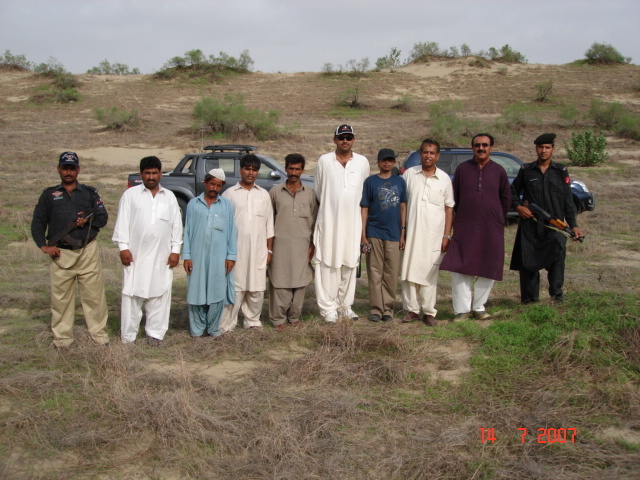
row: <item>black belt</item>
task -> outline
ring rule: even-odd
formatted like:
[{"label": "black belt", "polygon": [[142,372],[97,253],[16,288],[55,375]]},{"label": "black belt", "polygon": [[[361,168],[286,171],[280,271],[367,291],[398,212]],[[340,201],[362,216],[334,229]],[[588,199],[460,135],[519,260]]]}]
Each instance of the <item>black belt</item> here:
[{"label": "black belt", "polygon": [[56,245],[58,249],[73,250],[78,250],[83,248],[90,244],[94,239],[92,239],[85,245],[76,247],[71,245],[66,244],[62,245]]}]

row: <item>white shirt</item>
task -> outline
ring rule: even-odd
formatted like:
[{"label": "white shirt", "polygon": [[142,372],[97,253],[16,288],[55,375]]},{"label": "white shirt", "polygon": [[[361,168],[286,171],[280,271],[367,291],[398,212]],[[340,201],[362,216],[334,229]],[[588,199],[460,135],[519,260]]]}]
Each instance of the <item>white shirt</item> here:
[{"label": "white shirt", "polygon": [[314,190],[320,204],[314,234],[315,254],[314,263],[322,263],[333,268],[339,268],[343,266],[355,268],[359,260],[362,223],[360,204],[362,197],[363,183],[370,174],[369,162],[366,157],[352,152],[352,157],[343,168],[337,159],[334,151],[320,157],[316,166],[314,185]]},{"label": "white shirt", "polygon": [[407,189],[407,206],[406,243],[401,270],[401,280],[408,281],[422,285],[427,285],[428,272],[434,268],[438,268],[441,258],[441,248],[445,223],[445,206],[451,208],[455,205],[451,179],[444,171],[438,168],[432,176],[428,177],[422,172],[422,166],[418,165],[407,170],[403,175]]},{"label": "white shirt", "polygon": [[142,184],[124,191],[119,203],[117,218],[112,239],[118,246],[120,251],[129,250],[134,258],[130,266],[123,266],[123,279],[122,294],[144,298],[152,298],[161,296],[171,288],[173,271],[168,264],[170,253],[180,253],[182,242],[182,220],[180,210],[174,194],[161,186],[155,196]]},{"label": "white shirt", "polygon": [[237,261],[234,268],[235,286],[236,291],[246,291],[257,292],[266,290],[267,250],[267,239],[274,236],[274,221],[271,201],[267,191],[255,184],[248,190],[238,183],[225,191],[222,196],[232,202],[234,206],[234,214],[237,232]]}]

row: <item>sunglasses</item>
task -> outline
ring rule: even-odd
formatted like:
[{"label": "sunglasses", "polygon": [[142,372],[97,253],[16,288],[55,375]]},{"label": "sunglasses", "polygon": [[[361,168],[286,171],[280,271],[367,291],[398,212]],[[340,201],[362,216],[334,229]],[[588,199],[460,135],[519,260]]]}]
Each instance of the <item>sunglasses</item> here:
[{"label": "sunglasses", "polygon": [[490,146],[490,144],[488,143],[476,143],[472,146],[475,148],[478,148],[482,147],[486,148]]},{"label": "sunglasses", "polygon": [[355,138],[354,137],[353,135],[342,135],[337,137],[339,141],[345,141],[343,140],[351,141]]}]

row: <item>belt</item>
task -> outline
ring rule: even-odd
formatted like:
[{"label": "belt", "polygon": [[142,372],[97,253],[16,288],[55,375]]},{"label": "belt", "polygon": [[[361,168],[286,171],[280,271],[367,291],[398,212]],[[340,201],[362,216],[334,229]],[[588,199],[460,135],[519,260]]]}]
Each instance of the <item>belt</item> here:
[{"label": "belt", "polygon": [[70,245],[66,244],[62,245],[56,245],[58,249],[73,250],[78,250],[83,248],[90,244],[93,240],[92,238],[86,245],[79,246],[77,247]]}]

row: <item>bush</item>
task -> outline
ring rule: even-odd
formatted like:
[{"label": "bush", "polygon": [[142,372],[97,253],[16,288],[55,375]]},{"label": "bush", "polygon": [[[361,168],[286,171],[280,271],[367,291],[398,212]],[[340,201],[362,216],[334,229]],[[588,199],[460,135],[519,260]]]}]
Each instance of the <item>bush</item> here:
[{"label": "bush", "polygon": [[50,57],[47,63],[42,63],[38,65],[34,69],[34,71],[44,76],[50,77],[54,77],[68,73],[65,68],[63,64],[56,59],[52,57]]},{"label": "bush", "polygon": [[628,138],[636,140],[640,140],[640,117],[635,116],[629,113],[624,115],[616,125],[614,130],[616,135],[624,138]]},{"label": "bush", "polygon": [[605,43],[598,43],[596,42],[584,53],[588,64],[612,65],[617,64],[626,64],[631,62],[631,57],[623,57],[619,51],[609,44]]},{"label": "bush", "polygon": [[342,107],[346,107],[356,109],[361,109],[366,107],[361,101],[361,92],[359,86],[356,86],[339,93],[338,98],[337,105]]},{"label": "bush", "polygon": [[488,57],[490,60],[502,63],[527,63],[526,57],[521,53],[514,50],[506,43],[499,51],[493,47],[489,48]]},{"label": "bush", "polygon": [[281,133],[276,124],[279,117],[279,112],[274,110],[266,112],[259,110],[252,110],[245,107],[244,98],[241,94],[226,94],[223,101],[208,98],[204,98],[195,104],[193,111],[193,116],[197,122],[194,126],[194,130],[199,130],[202,125],[208,127],[212,133],[228,135],[250,133],[260,140],[265,140],[276,138]]},{"label": "bush", "polygon": [[539,102],[545,102],[551,94],[553,89],[553,85],[552,80],[547,80],[549,81],[542,82],[535,85],[536,93],[535,100]]},{"label": "bush", "polygon": [[156,75],[159,78],[172,78],[176,76],[179,71],[184,71],[192,75],[204,75],[219,76],[228,73],[248,73],[251,69],[254,63],[247,50],[242,51],[238,58],[229,55],[224,52],[220,52],[218,58],[214,55],[205,56],[202,51],[198,49],[186,51],[183,57],[178,56],[174,57],[167,61]]},{"label": "bush", "polygon": [[568,157],[572,164],[578,166],[591,166],[606,162],[609,157],[605,150],[607,145],[607,141],[601,133],[596,135],[591,131],[587,131],[580,133],[573,133],[569,145],[565,140],[564,145],[566,149]]},{"label": "bush", "polygon": [[65,88],[63,89],[56,89],[53,94],[53,98],[55,102],[60,103],[67,103],[79,101],[81,97],[79,92],[74,88]]},{"label": "bush", "polygon": [[129,111],[118,108],[120,107],[112,106],[114,107],[103,109],[99,108],[95,110],[95,115],[97,120],[108,128],[111,129],[124,129],[136,127],[140,124],[140,119],[138,111],[134,109]]},{"label": "bush", "polygon": [[346,68],[351,76],[356,77],[360,77],[365,75],[365,73],[369,68],[370,63],[368,58],[364,57],[361,61],[357,61],[354,59],[350,59],[346,64]]},{"label": "bush", "polygon": [[[473,67],[482,68],[490,68],[491,66],[487,60],[481,56],[477,56],[469,60],[469,65]],[[504,68],[504,74],[508,73],[506,67],[501,67]],[[503,74],[500,68],[498,72],[498,73]]]},{"label": "bush", "polygon": [[559,115],[560,120],[562,120],[562,124],[566,126],[575,126],[579,112],[575,105],[571,104],[572,105],[567,105],[562,108]]},{"label": "bush", "polygon": [[447,114],[437,117],[433,122],[430,133],[432,137],[438,139],[443,147],[449,146],[454,147],[464,144],[468,144],[475,133],[480,130],[477,122],[472,120],[460,118],[453,114]]},{"label": "bush", "polygon": [[134,67],[131,71],[128,65],[119,63],[115,63],[111,64],[108,60],[104,59],[97,67],[93,67],[87,71],[88,74],[105,75],[109,74],[114,75],[139,75],[140,73],[139,69],[135,68]]},{"label": "bush", "polygon": [[535,107],[534,107],[519,103],[514,103],[516,104],[509,105],[504,111],[502,115],[502,120],[508,129],[517,131],[529,126],[537,126],[541,125],[542,121],[534,112]]},{"label": "bush", "polygon": [[376,68],[380,70],[381,69],[388,69],[393,70],[402,66],[402,63],[400,59],[401,51],[394,47],[393,47],[390,52],[387,56],[378,58],[376,62]]},{"label": "bush", "polygon": [[429,104],[427,108],[430,118],[435,121],[438,118],[445,115],[450,116],[455,116],[456,113],[461,111],[463,107],[461,100],[452,100],[448,99]]},{"label": "bush", "polygon": [[66,74],[56,75],[53,80],[53,84],[56,88],[65,90],[66,89],[73,89],[79,87],[82,83],[71,74],[67,73]]},{"label": "bush", "polygon": [[24,55],[14,55],[7,49],[4,54],[5,55],[0,56],[0,67],[3,67],[16,70],[20,70],[27,71],[33,69],[33,64],[27,60]]},{"label": "bush", "polygon": [[409,112],[412,110],[413,98],[411,94],[405,92],[401,95],[391,107],[391,108],[400,110],[405,112]]},{"label": "bush", "polygon": [[607,103],[597,99],[593,99],[589,114],[595,123],[595,125],[606,129],[610,129],[620,122],[621,118],[626,112],[626,110],[622,104],[618,102],[611,103]]},{"label": "bush", "polygon": [[[500,66],[496,71],[496,73],[500,75],[505,76],[508,74],[508,68],[505,66]],[[487,66],[489,66],[488,63]]]}]

